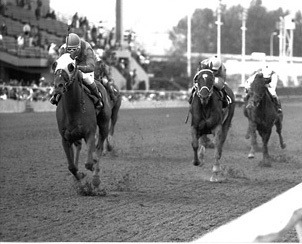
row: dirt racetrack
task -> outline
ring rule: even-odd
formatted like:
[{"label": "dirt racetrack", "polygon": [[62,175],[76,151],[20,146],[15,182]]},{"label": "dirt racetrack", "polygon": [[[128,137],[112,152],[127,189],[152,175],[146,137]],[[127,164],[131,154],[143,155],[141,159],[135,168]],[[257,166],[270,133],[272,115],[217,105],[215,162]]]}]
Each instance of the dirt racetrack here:
[{"label": "dirt racetrack", "polygon": [[[269,144],[269,148],[273,161],[271,168],[261,168],[257,165],[263,156],[258,152],[254,160],[246,159],[250,144],[244,137],[248,121],[243,117],[242,108],[237,107],[232,126],[225,144],[221,162],[229,179],[224,183],[210,183],[208,179],[213,161],[213,149],[207,149],[207,164],[202,167],[193,166],[191,162],[193,158],[189,124],[184,124],[187,108],[121,110],[115,136],[116,147],[114,152],[103,157],[101,164],[101,184],[106,190],[107,196],[81,196],[75,191],[73,179],[68,169],[56,123],[55,113],[35,113],[1,114],[0,127],[1,162],[0,167],[0,241],[19,242],[85,241],[108,242],[112,241],[143,242],[191,241],[249,211],[299,183],[302,181],[302,126],[302,104],[301,100],[283,101],[284,119],[283,135],[288,147],[284,150],[280,149],[277,135],[274,128]],[[298,242],[294,229],[279,242]],[[81,156],[81,169],[84,170],[86,148],[84,145]]]}]

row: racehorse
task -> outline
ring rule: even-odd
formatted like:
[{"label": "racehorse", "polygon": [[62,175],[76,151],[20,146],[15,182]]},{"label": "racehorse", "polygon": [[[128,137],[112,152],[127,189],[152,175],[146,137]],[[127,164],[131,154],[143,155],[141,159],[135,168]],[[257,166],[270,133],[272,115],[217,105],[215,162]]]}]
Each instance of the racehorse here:
[{"label": "racehorse", "polygon": [[[70,54],[65,53],[54,62],[52,68],[54,72],[54,87],[56,91],[61,97],[58,103],[56,111],[56,115],[58,127],[62,140],[62,144],[67,158],[69,171],[73,174],[75,178],[79,181],[85,177],[85,174],[79,172],[78,165],[79,157],[82,145],[82,139],[85,140],[87,147],[87,159],[85,164],[85,168],[93,172],[92,184],[96,187],[100,184],[99,173],[100,170],[99,165],[100,158],[104,149],[104,142],[107,141],[107,149],[112,151],[112,137],[114,133],[115,125],[117,121],[118,113],[121,103],[121,98],[119,95],[116,102],[111,101],[104,87],[100,83],[98,86],[103,98],[103,108],[98,112],[95,108],[94,103],[90,96],[86,93],[89,89],[84,86],[82,80],[82,76],[77,68],[75,59],[72,58]],[[100,137],[96,145],[96,136]],[[98,127],[98,136],[96,134]]]},{"label": "racehorse", "polygon": [[193,164],[196,166],[204,164],[205,144],[204,138],[206,134],[214,134],[214,153],[215,161],[212,170],[212,175],[210,179],[211,182],[220,182],[224,180],[220,163],[219,161],[222,154],[222,148],[227,136],[235,110],[234,95],[231,89],[226,84],[225,89],[233,102],[229,104],[227,108],[223,108],[222,105],[221,96],[216,88],[214,88],[214,80],[215,78],[213,72],[209,69],[202,69],[194,77],[196,88],[191,105],[190,110],[192,116],[191,125],[192,144],[194,155]]},{"label": "racehorse", "polygon": [[260,166],[271,167],[270,157],[268,151],[268,142],[270,138],[273,126],[276,125],[276,131],[279,136],[280,147],[283,149],[287,146],[286,145],[283,140],[282,133],[281,135],[282,127],[283,113],[278,113],[277,109],[273,102],[272,98],[266,86],[267,83],[264,78],[262,74],[257,74],[254,80],[251,84],[249,94],[249,98],[244,109],[244,114],[248,119],[248,131],[245,139],[251,138],[251,148],[247,158],[254,158],[256,143],[257,145],[256,136],[256,130],[259,134],[261,136],[263,145],[262,146],[263,159],[260,163]]}]

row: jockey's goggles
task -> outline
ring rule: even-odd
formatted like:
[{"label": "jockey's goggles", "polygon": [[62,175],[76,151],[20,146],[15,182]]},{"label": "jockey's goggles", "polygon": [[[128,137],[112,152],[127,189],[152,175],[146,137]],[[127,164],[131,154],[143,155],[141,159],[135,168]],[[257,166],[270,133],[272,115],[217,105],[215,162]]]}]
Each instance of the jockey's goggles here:
[{"label": "jockey's goggles", "polygon": [[69,47],[65,50],[69,53],[70,53],[74,52],[79,48],[75,47]]}]

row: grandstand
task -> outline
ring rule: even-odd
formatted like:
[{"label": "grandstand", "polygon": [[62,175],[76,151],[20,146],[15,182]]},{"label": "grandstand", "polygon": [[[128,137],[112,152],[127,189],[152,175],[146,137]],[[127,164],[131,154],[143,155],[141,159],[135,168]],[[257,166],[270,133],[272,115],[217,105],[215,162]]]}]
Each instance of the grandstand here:
[{"label": "grandstand", "polygon": [[[0,24],[5,23],[7,30],[6,34],[2,36],[0,43],[0,82],[6,83],[11,80],[28,81],[18,85],[23,85],[32,84],[32,82],[37,82],[42,76],[50,82],[52,78],[50,67],[55,58],[51,54],[49,49],[51,45],[58,47],[64,43],[67,34],[68,24],[62,21],[55,19],[45,18],[46,13],[50,11],[49,0],[43,1],[41,8],[41,18],[36,18],[35,11],[38,5],[38,0],[31,1],[31,6],[17,6],[15,0],[8,0],[5,9],[0,15]],[[136,69],[138,79],[142,84],[140,88],[149,90],[149,77],[146,71],[135,57],[134,53],[124,46],[122,48],[113,50],[115,56],[118,60],[125,59],[128,65],[127,69],[130,70]],[[25,24],[29,24],[31,28],[35,30],[40,35],[39,45],[31,45],[20,48],[18,45],[18,38],[23,32],[23,28]],[[117,86],[121,89],[125,89],[127,82],[129,82],[128,76],[112,64],[112,74]],[[83,34],[82,30],[80,28],[72,30],[79,34]]]}]

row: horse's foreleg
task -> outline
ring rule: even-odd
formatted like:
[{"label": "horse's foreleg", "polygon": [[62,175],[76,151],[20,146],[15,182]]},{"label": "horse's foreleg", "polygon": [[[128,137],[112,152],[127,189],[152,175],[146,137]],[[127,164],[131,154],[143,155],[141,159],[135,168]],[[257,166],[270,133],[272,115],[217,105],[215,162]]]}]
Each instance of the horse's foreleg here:
[{"label": "horse's foreleg", "polygon": [[98,187],[100,184],[100,180],[99,173],[100,171],[99,166],[100,156],[96,151],[95,138],[95,134],[93,133],[87,140],[87,161],[85,165],[85,167],[93,172],[93,176],[92,183],[94,187]]},{"label": "horse's foreleg", "polygon": [[197,152],[199,144],[198,141],[197,133],[197,129],[193,126],[191,128],[192,143],[191,143],[193,150],[194,154],[193,165],[197,166],[201,164],[201,163],[198,158],[198,154]]},{"label": "horse's foreleg", "polygon": [[94,162],[95,160],[93,156],[93,154],[95,151],[95,135],[94,133],[90,135],[89,138],[86,139],[87,149],[87,158],[85,164],[85,168],[88,170],[93,171],[94,166]]},{"label": "horse's foreleg", "polygon": [[249,120],[249,127],[250,143],[251,143],[250,146],[251,146],[250,150],[248,154],[248,158],[251,159],[255,157],[255,153],[257,145],[257,141],[256,128],[256,124],[253,122]]},{"label": "horse's foreleg", "polygon": [[66,140],[62,138],[62,142],[63,148],[65,152],[67,158],[68,164],[68,168],[70,172],[74,175],[77,180],[80,180],[80,178],[78,174],[78,168],[74,163],[74,151],[71,143]]},{"label": "horse's foreleg", "polygon": [[82,147],[82,143],[80,139],[79,141],[77,141],[74,143],[76,151],[75,154],[74,165],[75,163],[76,168],[78,168],[78,165],[80,153]]},{"label": "horse's foreleg", "polygon": [[99,127],[99,138],[97,146],[97,150],[99,155],[101,156],[103,154],[104,150],[104,144],[105,140],[107,140],[109,133],[109,121],[105,121],[107,122],[103,122],[103,124],[100,124]]},{"label": "horse's foreleg", "polygon": [[220,182],[224,180],[224,179],[221,174],[221,169],[220,160],[222,153],[222,149],[223,143],[225,139],[223,134],[222,127],[223,126],[219,125],[215,128],[214,132],[215,138],[215,144],[214,157],[215,161],[213,165],[212,172],[213,173],[210,179],[211,182]]},{"label": "horse's foreleg", "polygon": [[287,148],[286,147],[286,143],[284,143],[281,131],[282,131],[282,121],[280,117],[276,122],[275,124],[276,126],[276,131],[279,137],[280,147],[283,149]]},{"label": "horse's foreleg", "polygon": [[270,157],[268,151],[268,143],[271,133],[271,127],[268,131],[262,132],[264,131],[259,131],[260,134],[262,138],[263,147],[262,148],[263,158],[262,162],[260,162],[259,166],[270,167],[271,167]]}]

